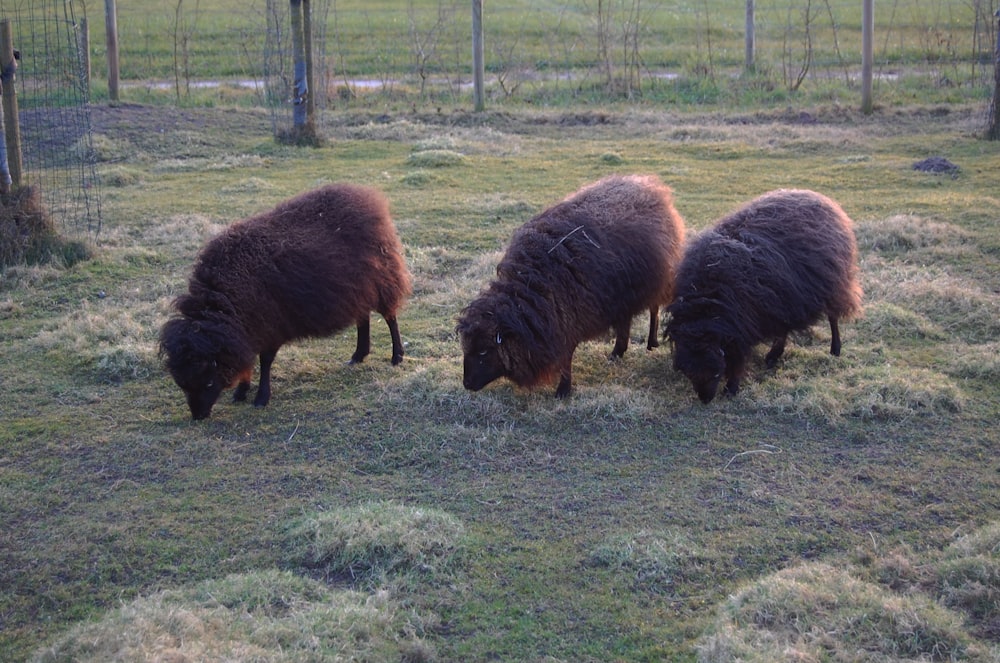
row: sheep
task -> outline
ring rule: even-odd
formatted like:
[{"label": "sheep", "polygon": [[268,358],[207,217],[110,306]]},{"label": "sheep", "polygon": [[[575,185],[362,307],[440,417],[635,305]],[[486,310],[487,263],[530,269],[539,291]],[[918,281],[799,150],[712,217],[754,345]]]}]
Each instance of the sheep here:
[{"label": "sheep", "polygon": [[675,266],[680,258],[684,234],[684,222],[673,206],[671,190],[653,175],[612,175],[590,184],[532,218],[515,231],[497,270],[497,277],[462,311],[456,327],[463,349],[463,387],[475,392],[502,376],[521,387],[531,388],[560,376],[555,397],[568,397],[572,388],[571,364],[576,345],[614,330],[616,339],[610,358],[619,359],[627,350],[632,319],[638,312],[649,310],[648,350],[659,345],[659,309],[672,301]]},{"label": "sheep", "polygon": [[784,351],[788,333],[804,331],[826,315],[832,334],[830,353],[838,357],[842,349],[838,321],[857,317],[861,311],[862,290],[858,281],[857,250],[852,221],[835,201],[810,190],[776,190],[763,195],[720,220],[715,226],[697,235],[687,247],[677,273],[676,299],[667,309],[669,316],[664,335],[673,343],[673,366],[691,381],[700,400],[707,404],[714,398],[723,375],[726,379],[725,394],[736,395],[754,344],[774,339],[764,363],[772,369]]},{"label": "sheep", "polygon": [[392,365],[401,363],[404,353],[396,316],[412,291],[412,283],[385,196],[375,189],[351,184],[330,184],[282,202],[273,209],[239,221],[206,244],[196,260],[186,293],[172,302],[176,313],[165,323],[160,334],[160,354],[177,385],[184,391],[193,419],[206,419],[223,389],[235,386],[234,401],[246,401],[255,357],[259,356],[260,376],[254,406],[266,407],[271,397],[271,365],[281,345],[297,339],[328,336],[353,324],[357,327],[357,345],[350,364],[362,362],[370,350],[370,311],[382,314],[392,338]]}]

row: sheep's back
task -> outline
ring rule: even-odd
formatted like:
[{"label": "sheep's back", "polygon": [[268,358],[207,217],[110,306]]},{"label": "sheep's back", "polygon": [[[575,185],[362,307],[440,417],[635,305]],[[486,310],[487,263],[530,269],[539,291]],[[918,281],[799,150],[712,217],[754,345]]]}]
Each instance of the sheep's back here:
[{"label": "sheep's back", "polygon": [[825,313],[845,320],[860,313],[861,291],[858,281],[856,242],[851,220],[833,200],[812,191],[782,190],[764,195],[720,220],[715,226],[701,233],[692,241],[677,272],[678,296],[684,299],[710,299],[717,302],[741,325],[763,337],[806,328]]},{"label": "sheep's back", "polygon": [[374,310],[393,316],[411,291],[410,278],[385,197],[377,190],[351,185],[330,185],[284,201],[271,210],[237,222],[206,245],[195,266],[191,286],[192,293],[208,290],[226,297],[247,328],[265,330],[286,340],[310,336],[322,336],[352,325]]},{"label": "sheep's back", "polygon": [[683,240],[683,222],[673,207],[669,189],[653,178],[639,176],[621,177],[612,176],[586,187],[527,222],[514,233],[507,252],[497,269],[499,278],[522,284],[524,288],[541,293],[555,311],[552,319],[561,321],[569,340],[586,340],[604,334],[610,326],[628,319],[653,305],[665,305],[672,299],[674,272]]}]

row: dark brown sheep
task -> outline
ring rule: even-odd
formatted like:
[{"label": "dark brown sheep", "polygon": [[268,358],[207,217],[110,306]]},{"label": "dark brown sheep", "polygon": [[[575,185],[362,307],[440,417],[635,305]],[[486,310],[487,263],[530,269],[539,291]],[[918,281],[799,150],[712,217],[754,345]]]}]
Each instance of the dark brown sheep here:
[{"label": "dark brown sheep", "polygon": [[765,340],[774,340],[765,364],[772,368],[784,351],[788,333],[806,330],[826,315],[832,332],[831,354],[839,356],[841,348],[838,320],[850,319],[860,314],[862,292],[858,281],[857,250],[852,221],[836,202],[811,190],[778,190],[761,196],[719,221],[715,226],[699,234],[686,250],[677,273],[677,298],[668,308],[670,315],[665,334],[674,344],[674,368],[688,377],[704,404],[712,400],[724,375],[726,393],[736,395],[753,346]]},{"label": "dark brown sheep", "polygon": [[171,375],[185,393],[194,420],[208,417],[222,390],[235,385],[235,401],[246,400],[255,358],[259,355],[260,377],[254,405],[263,407],[270,401],[270,368],[280,346],[296,339],[327,336],[356,324],[357,346],[350,363],[362,362],[370,351],[370,314],[374,309],[386,319],[392,338],[392,364],[401,363],[404,354],[396,316],[413,288],[386,198],[376,189],[339,183],[310,191],[279,204],[276,208],[236,223],[204,246],[193,269],[188,292],[174,300],[177,314],[162,327],[159,347]]},{"label": "dark brown sheep", "polygon": [[571,361],[578,343],[599,337],[612,328],[617,336],[611,358],[622,357],[628,346],[632,319],[638,312],[649,310],[650,320],[647,348],[658,346],[659,308],[672,300],[675,268],[683,246],[684,224],[673,205],[671,190],[654,176],[609,176],[584,188],[525,223],[513,234],[508,250],[497,268],[497,278],[462,312],[457,327],[464,353],[464,387],[475,392],[503,375],[519,386],[530,388],[559,376],[556,397],[567,397],[572,387]]}]

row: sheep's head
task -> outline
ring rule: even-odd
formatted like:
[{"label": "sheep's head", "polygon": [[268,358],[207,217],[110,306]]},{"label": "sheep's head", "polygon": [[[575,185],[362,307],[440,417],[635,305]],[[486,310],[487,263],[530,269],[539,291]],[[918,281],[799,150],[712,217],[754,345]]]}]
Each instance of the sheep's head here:
[{"label": "sheep's head", "polygon": [[463,384],[466,389],[473,391],[478,391],[495,380],[504,376],[506,372],[500,350],[503,340],[500,332],[464,321],[459,324],[458,331],[461,337],[463,352]]},{"label": "sheep's head", "polygon": [[160,334],[160,354],[165,357],[167,370],[184,393],[193,419],[198,420],[207,418],[223,390],[238,382],[241,374],[246,372],[246,368],[239,368],[243,363],[252,368],[252,357],[249,364],[245,359],[237,360],[230,349],[218,335],[201,323],[180,317],[167,321]]},{"label": "sheep's head", "polygon": [[674,339],[673,360],[674,369],[684,374],[691,382],[700,400],[706,404],[712,401],[717,391],[726,367],[726,363],[724,351],[718,341],[703,339],[698,340],[681,338]]}]

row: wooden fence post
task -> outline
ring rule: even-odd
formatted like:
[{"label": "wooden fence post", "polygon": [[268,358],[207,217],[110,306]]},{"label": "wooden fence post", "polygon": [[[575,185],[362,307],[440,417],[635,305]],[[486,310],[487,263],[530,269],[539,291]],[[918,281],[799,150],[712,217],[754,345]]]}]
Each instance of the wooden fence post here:
[{"label": "wooden fence post", "polygon": [[483,5],[483,0],[472,0],[472,31],[474,97],[474,107],[476,112],[484,111],[485,107],[484,84],[484,48],[482,15]]},{"label": "wooden fence post", "polygon": [[746,0],[745,13],[745,72],[752,73],[755,68],[755,13],[754,0]]},{"label": "wooden fence post", "polygon": [[4,119],[4,136],[6,151],[6,164],[7,172],[2,179],[10,182],[4,182],[5,192],[9,192],[11,187],[16,188],[21,186],[22,170],[21,142],[16,91],[14,83],[17,66],[13,45],[12,26],[9,19],[2,19],[0,23],[0,89],[0,96],[2,96],[2,111]]},{"label": "wooden fence post", "polygon": [[867,115],[873,113],[872,81],[873,67],[874,23],[874,0],[863,0],[862,33],[862,112]]},{"label": "wooden fence post", "polygon": [[995,14],[997,21],[997,35],[995,44],[994,63],[994,89],[990,105],[986,136],[988,140],[995,141],[1000,140],[1000,9]]},{"label": "wooden fence post", "polygon": [[116,0],[105,0],[105,17],[108,66],[108,83],[109,99],[113,102],[119,101],[119,58],[117,24],[117,9]]},{"label": "wooden fence post", "polygon": [[80,55],[82,59],[82,71],[83,79],[82,84],[89,100],[90,94],[91,72],[91,63],[89,39],[89,25],[86,17],[82,17],[79,22],[79,39],[78,43],[79,47]]},{"label": "wooden fence post", "polygon": [[293,127],[302,129],[307,125],[307,107],[306,100],[309,93],[307,79],[305,45],[303,19],[303,0],[290,0],[291,35],[293,51],[293,88],[292,93],[293,115]]}]

